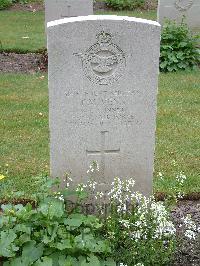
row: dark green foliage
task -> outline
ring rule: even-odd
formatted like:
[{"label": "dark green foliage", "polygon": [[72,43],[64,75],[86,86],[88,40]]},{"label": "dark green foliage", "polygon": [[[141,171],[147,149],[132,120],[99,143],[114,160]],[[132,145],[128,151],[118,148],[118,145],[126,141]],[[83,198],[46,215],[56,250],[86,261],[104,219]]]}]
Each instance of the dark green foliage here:
[{"label": "dark green foliage", "polygon": [[12,0],[0,0],[0,10],[6,9],[7,8],[11,6],[12,4]]},{"label": "dark green foliage", "polygon": [[164,72],[170,72],[179,70],[183,70],[193,68],[198,65],[200,57],[200,51],[198,47],[199,35],[192,35],[192,34],[187,25],[183,20],[180,25],[173,21],[167,21],[164,25],[162,30],[161,41],[160,66],[160,70]]},{"label": "dark green foliage", "polygon": [[108,6],[118,10],[123,10],[125,9],[130,10],[134,10],[132,9],[143,7],[145,3],[145,0],[106,0],[106,3]]},{"label": "dark green foliage", "polygon": [[[69,266],[89,266],[93,265],[106,266],[117,266],[110,257],[111,250],[108,241],[101,236],[99,231],[103,224],[95,216],[82,214],[75,208],[73,209],[72,205],[63,201],[63,196],[59,193],[51,195],[47,195],[44,189],[44,193],[39,198],[37,208],[33,208],[29,202],[26,206],[20,205],[1,205],[3,212],[0,216],[0,257],[4,260],[3,266]],[[80,200],[85,196],[82,192],[65,190],[63,193],[66,198],[70,195],[76,197]]]},{"label": "dark green foliage", "polygon": [[0,10],[6,9],[7,8],[11,6],[12,4],[17,3],[24,4],[28,3],[28,0],[0,0]]},{"label": "dark green foliage", "polygon": [[27,0],[12,0],[12,3],[16,3],[25,4],[31,1]]}]

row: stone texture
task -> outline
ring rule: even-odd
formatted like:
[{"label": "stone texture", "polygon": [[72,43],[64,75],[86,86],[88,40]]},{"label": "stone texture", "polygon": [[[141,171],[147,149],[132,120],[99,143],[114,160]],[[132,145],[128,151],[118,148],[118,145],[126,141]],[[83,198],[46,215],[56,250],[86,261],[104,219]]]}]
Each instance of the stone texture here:
[{"label": "stone texture", "polygon": [[192,28],[200,28],[200,0],[159,0],[158,9],[158,20],[160,24],[163,24],[165,18],[166,18],[178,21],[176,22],[181,22],[183,15],[184,17],[185,15],[187,24]]},{"label": "stone texture", "polygon": [[93,0],[45,0],[45,19],[46,23],[50,21],[52,21],[60,19],[67,17],[72,17],[83,16],[92,15],[93,13]]},{"label": "stone texture", "polygon": [[159,64],[160,26],[157,22],[128,17],[106,16],[89,16],[87,17],[70,18],[48,23],[49,84],[50,118],[51,172],[52,177],[63,177],[66,172],[71,172],[74,179],[77,183],[87,179],[87,169],[92,161],[97,161],[100,166],[100,171],[96,178],[102,189],[107,190],[115,176],[124,178],[131,177],[136,180],[136,188],[146,194],[150,194],[152,190],[152,181],[155,135],[157,83]]}]

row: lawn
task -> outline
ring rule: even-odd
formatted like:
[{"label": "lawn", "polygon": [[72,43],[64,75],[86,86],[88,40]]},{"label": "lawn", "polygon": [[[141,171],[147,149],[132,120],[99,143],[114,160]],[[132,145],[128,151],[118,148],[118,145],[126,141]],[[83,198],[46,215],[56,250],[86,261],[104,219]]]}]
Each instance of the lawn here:
[{"label": "lawn", "polygon": [[[34,52],[45,47],[46,45],[46,40],[44,20],[44,11],[35,12],[15,11],[0,11],[0,50],[8,51],[27,52]],[[156,12],[154,11],[146,12],[148,11],[141,12],[137,11],[134,12],[128,11],[110,12],[98,12],[98,14],[114,14],[141,17],[149,19],[156,19]]]},{"label": "lawn", "polygon": [[0,45],[1,50],[23,52],[34,52],[39,49],[44,48],[46,43],[44,29],[45,31],[44,16],[44,12],[38,12],[32,13],[34,12],[12,11],[0,11]]},{"label": "lawn", "polygon": [[[47,75],[43,76],[40,74],[29,75],[17,74],[0,74],[0,81],[1,92],[0,97],[0,133],[1,137],[0,156],[0,173],[5,174],[8,170],[7,178],[14,182],[16,189],[24,189],[27,195],[31,195],[37,187],[33,181],[35,176],[49,174],[49,146],[48,123],[48,102]],[[183,170],[188,178],[183,188],[184,192],[192,192],[196,191],[200,192],[200,173],[199,169],[200,161],[200,140],[199,136],[200,128],[200,73],[198,70],[190,72],[182,72],[175,74],[161,74],[159,83],[157,130],[154,181],[154,191],[160,191],[169,192],[174,185],[174,175]],[[164,173],[164,179],[157,178],[158,172]]]}]

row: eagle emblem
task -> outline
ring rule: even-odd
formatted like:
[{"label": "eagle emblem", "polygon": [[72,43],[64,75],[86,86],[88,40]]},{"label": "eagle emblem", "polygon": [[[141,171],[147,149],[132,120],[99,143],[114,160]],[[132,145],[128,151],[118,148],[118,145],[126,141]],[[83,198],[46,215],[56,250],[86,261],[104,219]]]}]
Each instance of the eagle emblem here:
[{"label": "eagle emblem", "polygon": [[193,4],[193,0],[176,0],[175,3],[175,5],[176,9],[182,12],[186,11],[191,8]]},{"label": "eagle emblem", "polygon": [[97,42],[90,47],[85,53],[76,53],[75,55],[80,57],[82,61],[83,71],[85,76],[92,82],[96,84],[103,85],[107,85],[111,84],[119,79],[123,74],[125,68],[126,62],[124,53],[116,44],[112,43],[112,35],[109,33],[103,31],[96,35]]}]

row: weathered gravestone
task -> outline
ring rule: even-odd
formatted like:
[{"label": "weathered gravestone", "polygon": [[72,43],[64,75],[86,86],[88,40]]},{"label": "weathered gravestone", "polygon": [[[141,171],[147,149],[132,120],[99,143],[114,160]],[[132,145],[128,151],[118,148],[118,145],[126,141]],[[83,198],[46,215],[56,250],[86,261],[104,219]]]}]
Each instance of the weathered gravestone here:
[{"label": "weathered gravestone", "polygon": [[92,15],[93,13],[93,0],[45,0],[45,19],[46,23],[50,21],[52,21],[60,19],[67,17],[72,17],[81,16]]},{"label": "weathered gravestone", "polygon": [[85,181],[88,167],[92,161],[97,161],[100,166],[99,174],[96,178],[102,189],[106,190],[116,176],[124,178],[131,177],[136,180],[136,188],[146,194],[150,194],[152,190],[152,180],[155,134],[157,85],[159,57],[160,25],[156,22],[136,18],[111,16],[90,16],[65,19],[48,23],[49,84],[50,112],[51,175],[62,177],[67,172],[71,172],[76,182]]},{"label": "weathered gravestone", "polygon": [[164,20],[167,19],[176,20],[177,22],[181,22],[181,21],[184,15],[185,16],[187,24],[192,28],[200,27],[200,0],[159,0],[158,9],[158,20],[160,24],[163,24]]}]

